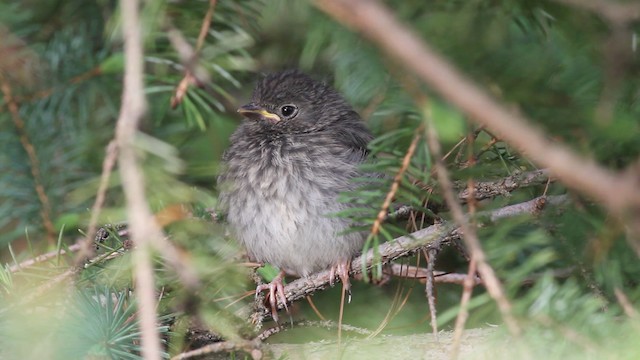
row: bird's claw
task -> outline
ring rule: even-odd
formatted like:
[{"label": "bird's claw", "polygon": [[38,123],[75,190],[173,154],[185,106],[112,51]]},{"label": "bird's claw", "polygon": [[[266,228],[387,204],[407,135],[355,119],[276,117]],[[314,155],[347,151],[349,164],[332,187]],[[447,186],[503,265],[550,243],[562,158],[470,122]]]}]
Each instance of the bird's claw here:
[{"label": "bird's claw", "polygon": [[330,278],[329,282],[331,286],[333,286],[334,280],[337,274],[340,279],[343,285],[343,291],[347,293],[348,298],[347,302],[350,303],[351,301],[351,286],[349,276],[351,265],[350,259],[345,261],[342,261],[334,265],[330,268]]},{"label": "bird's claw", "polygon": [[277,307],[277,301],[279,300],[283,304],[286,311],[289,312],[284,291],[284,287],[283,283],[284,273],[280,272],[269,284],[262,284],[257,286],[256,291],[256,299],[262,291],[269,290],[268,295],[269,303],[271,310],[271,314],[274,321],[278,322]]}]

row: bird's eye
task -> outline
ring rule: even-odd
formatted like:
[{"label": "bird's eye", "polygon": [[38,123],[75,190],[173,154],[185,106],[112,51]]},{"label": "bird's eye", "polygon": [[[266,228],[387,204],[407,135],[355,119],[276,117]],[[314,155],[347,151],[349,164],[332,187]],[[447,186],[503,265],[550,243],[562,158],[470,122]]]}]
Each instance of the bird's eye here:
[{"label": "bird's eye", "polygon": [[292,117],[297,112],[297,108],[293,105],[286,105],[281,107],[281,112],[283,116],[288,117]]}]

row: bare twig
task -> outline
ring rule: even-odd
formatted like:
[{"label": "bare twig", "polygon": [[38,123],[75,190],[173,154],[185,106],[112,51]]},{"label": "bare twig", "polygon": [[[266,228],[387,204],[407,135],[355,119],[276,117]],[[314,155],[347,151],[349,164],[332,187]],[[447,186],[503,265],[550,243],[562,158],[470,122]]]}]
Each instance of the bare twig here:
[{"label": "bare twig", "polygon": [[404,174],[409,166],[414,153],[417,147],[418,142],[422,135],[422,125],[417,130],[402,161],[400,168],[394,177],[393,181],[375,221],[372,226],[371,235],[377,235],[383,222],[387,216],[389,207],[398,189]]},{"label": "bare twig", "polygon": [[258,349],[259,345],[259,341],[239,340],[234,341],[226,341],[211,343],[200,348],[179,354],[171,358],[171,360],[180,360],[203,356],[204,355],[223,352],[239,351],[243,351],[251,355],[254,360],[261,359],[262,357],[262,352]]},{"label": "bare twig", "polygon": [[[440,223],[417,231],[405,236],[398,237],[392,241],[384,243],[379,246],[379,253],[381,261],[385,264],[402,257],[410,256],[423,249],[446,242],[461,239],[461,231],[457,226],[447,223]],[[293,281],[285,286],[284,291],[288,302],[293,302],[324,288],[328,287],[331,273],[328,269]],[[508,206],[495,210],[478,213],[478,218],[487,220],[491,222],[505,218],[528,214],[539,214],[539,204],[541,197],[526,202]],[[361,274],[363,263],[366,269],[370,269],[374,261],[373,249],[352,260],[351,275]],[[548,205],[558,205],[568,202],[568,196],[547,196],[545,202]],[[266,309],[258,309],[261,320],[271,315],[270,311]],[[284,306],[279,300],[277,304],[278,309],[283,309]]]},{"label": "bare twig", "polygon": [[22,270],[25,268],[30,267],[36,264],[50,260],[64,254],[76,252],[80,250],[83,245],[79,243],[69,245],[68,250],[62,249],[53,251],[43,254],[37,256],[23,261],[18,264],[15,264],[9,267],[9,272],[14,272]]},{"label": "bare twig", "polygon": [[208,10],[203,19],[199,35],[194,50],[177,29],[170,29],[168,33],[168,37],[180,56],[182,61],[186,68],[184,77],[179,83],[171,100],[171,107],[174,108],[180,104],[190,85],[197,81],[201,83],[208,81],[208,74],[202,69],[196,67],[198,54],[204,43],[205,38],[210,26],[217,0],[210,0]]},{"label": "bare twig", "polygon": [[427,299],[429,309],[430,317],[430,324],[432,328],[432,332],[433,336],[437,338],[438,333],[437,322],[437,317],[436,302],[434,292],[434,271],[435,263],[438,251],[437,249],[429,249],[424,252],[427,259],[427,275],[425,283],[425,291]]},{"label": "bare twig", "polygon": [[118,150],[116,141],[112,140],[106,148],[106,155],[103,164],[100,181],[95,201],[92,207],[90,219],[86,235],[81,244],[81,248],[76,257],[75,263],[77,267],[88,258],[93,256],[95,247],[94,237],[96,233],[99,215],[104,204],[106,193],[113,168],[116,162],[118,154]]},{"label": "bare twig", "polygon": [[40,213],[46,233],[47,239],[50,245],[55,244],[56,231],[51,219],[51,208],[48,197],[43,186],[42,176],[40,172],[40,163],[34,147],[30,140],[25,128],[25,124],[19,113],[19,105],[13,96],[11,86],[8,80],[4,76],[2,71],[0,71],[0,89],[2,92],[6,103],[9,109],[13,123],[19,135],[20,141],[29,159],[30,170],[34,181],[36,193],[40,202],[42,207]]},{"label": "bare twig", "polygon": [[488,128],[501,139],[508,142],[541,166],[548,167],[552,174],[565,184],[594,198],[614,213],[620,215],[627,209],[640,207],[640,195],[635,178],[602,167],[592,160],[578,155],[566,146],[549,140],[541,130],[533,126],[528,119],[507,109],[489,96],[439,55],[406,27],[393,17],[392,13],[378,1],[364,0],[325,0],[315,2],[316,6],[340,22],[361,32],[375,43],[388,55],[394,58],[416,74],[449,101],[468,115],[473,121]]},{"label": "bare twig", "polygon": [[[297,321],[293,323],[293,327],[313,327],[329,329],[336,329],[341,326],[343,330],[360,335],[371,335],[372,331],[366,329],[344,324],[340,326],[333,321],[329,320],[314,321],[305,320],[301,321]],[[275,326],[277,327],[270,328],[264,331],[255,338],[263,341],[273,335],[292,328],[288,326]]]},{"label": "bare twig", "polygon": [[640,316],[637,310],[633,306],[624,292],[620,288],[616,287],[614,290],[615,295],[619,303],[627,316],[633,319],[638,319]]},{"label": "bare twig", "polygon": [[[472,187],[467,186],[457,193],[457,198],[463,203],[468,203],[472,198],[478,201],[499,196],[505,196],[518,189],[537,185],[548,184],[555,179],[550,177],[546,169],[532,171],[514,174],[498,180],[490,181],[474,181]],[[414,210],[411,206],[403,205],[387,215],[386,220],[393,219],[406,218]],[[455,188],[459,189],[460,187],[457,183]]]},{"label": "bare twig", "polygon": [[458,313],[455,324],[450,354],[450,358],[455,360],[459,357],[460,347],[466,321],[468,317],[468,304],[470,300],[473,287],[475,285],[473,279],[477,269],[477,263],[474,257],[471,257],[467,274],[463,282],[463,291],[460,303],[460,310]]},{"label": "bare twig", "polygon": [[439,140],[431,118],[428,115],[425,119],[426,123],[426,128],[427,144],[434,158],[434,165],[439,182],[444,198],[450,209],[454,220],[460,227],[463,233],[463,239],[471,254],[471,260],[477,262],[478,270],[490,295],[496,302],[499,308],[507,326],[512,334],[517,335],[521,333],[520,327],[511,313],[512,306],[504,294],[501,284],[494,272],[492,267],[485,261],[486,257],[479,241],[474,227],[470,226],[459,203],[455,197],[453,189],[453,185],[450,179],[445,165],[441,158],[441,150]]},{"label": "bare twig", "polygon": [[[452,344],[450,354],[450,359],[457,359],[460,352],[460,346],[465,326],[468,316],[468,304],[471,298],[472,290],[474,286],[473,278],[477,270],[477,263],[476,258],[472,255],[469,261],[469,266],[466,278],[463,283],[463,291],[460,302],[460,309],[457,316],[454,331]],[[469,215],[471,219],[471,227],[475,230],[477,226],[475,215],[477,208],[477,204],[476,183],[473,178],[470,178],[467,183]],[[472,168],[476,163],[476,157],[473,151],[473,143],[476,137],[469,133],[468,138],[469,145],[468,148],[468,165]]]},{"label": "bare twig", "polygon": [[518,189],[547,183],[554,180],[545,169],[519,173],[500,179],[492,181],[474,181],[470,186],[467,184],[466,188],[458,192],[457,197],[463,203],[468,203],[472,199],[476,201],[492,198],[510,193]]},{"label": "bare twig", "polygon": [[636,2],[624,2],[601,0],[554,0],[557,2],[570,5],[576,8],[581,8],[590,11],[612,23],[617,24],[625,24],[640,18],[640,5]]},{"label": "bare twig", "polygon": [[[426,268],[393,263],[390,267],[391,272],[393,276],[401,277],[420,280],[421,282],[425,282],[428,276],[428,272]],[[467,274],[451,273],[440,271],[434,271],[434,283],[449,283],[462,285],[464,280],[467,278]],[[476,285],[482,284],[482,280],[479,277],[474,275],[471,279],[473,284]]]},{"label": "bare twig", "polygon": [[154,284],[154,277],[151,259],[151,249],[154,241],[162,238],[162,234],[153,216],[146,200],[143,174],[138,163],[134,141],[139,123],[146,109],[143,84],[143,51],[139,13],[139,0],[122,0],[120,3],[122,20],[125,61],[124,86],[121,109],[116,128],[116,141],[120,150],[118,160],[121,172],[122,184],[127,202],[127,211],[132,240],[137,247],[133,253],[133,261],[135,276],[136,295],[138,299],[142,352],[143,358],[153,360],[161,358],[160,338],[157,329],[156,302]]}]

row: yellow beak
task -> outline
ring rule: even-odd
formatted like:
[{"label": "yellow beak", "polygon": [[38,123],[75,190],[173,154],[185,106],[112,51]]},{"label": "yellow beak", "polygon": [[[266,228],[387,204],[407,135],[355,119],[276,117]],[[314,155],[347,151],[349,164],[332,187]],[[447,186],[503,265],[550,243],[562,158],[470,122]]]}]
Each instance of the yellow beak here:
[{"label": "yellow beak", "polygon": [[276,114],[271,113],[264,109],[254,104],[250,103],[251,104],[244,105],[236,111],[247,118],[258,121],[259,120],[265,120],[273,123],[281,121],[281,118]]}]

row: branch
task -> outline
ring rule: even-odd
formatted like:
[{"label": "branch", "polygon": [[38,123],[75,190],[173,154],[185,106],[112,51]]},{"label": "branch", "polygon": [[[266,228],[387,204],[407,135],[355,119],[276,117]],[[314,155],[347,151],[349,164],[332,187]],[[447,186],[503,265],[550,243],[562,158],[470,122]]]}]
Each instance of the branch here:
[{"label": "branch", "polygon": [[113,139],[108,145],[106,149],[106,155],[103,161],[102,171],[99,186],[97,192],[96,198],[92,207],[90,220],[85,238],[82,241],[80,250],[75,259],[75,265],[78,266],[88,258],[93,257],[95,247],[94,236],[97,230],[97,225],[100,213],[104,204],[111,174],[116,162],[118,155],[118,149],[117,144]]},{"label": "branch", "polygon": [[43,186],[43,179],[40,170],[40,163],[35,148],[28,135],[25,127],[25,123],[20,115],[19,106],[12,93],[12,89],[8,79],[7,80],[3,74],[0,68],[0,89],[4,97],[5,103],[7,104],[14,125],[19,135],[20,141],[29,159],[29,165],[35,186],[35,190],[42,207],[40,213],[46,233],[47,239],[50,245],[55,243],[56,230],[51,220],[51,208],[48,197]]},{"label": "branch", "polygon": [[605,19],[613,24],[627,24],[640,18],[640,4],[632,2],[625,3],[613,1],[593,0],[555,0],[556,2],[587,10]]},{"label": "branch", "polygon": [[140,3],[136,0],[120,0],[123,32],[125,61],[124,85],[121,108],[116,130],[116,141],[120,150],[118,159],[123,187],[127,203],[127,211],[132,239],[137,248],[133,251],[133,260],[136,295],[138,299],[138,314],[140,323],[142,354],[145,359],[155,360],[161,358],[160,341],[156,326],[157,322],[154,277],[150,252],[154,241],[162,238],[162,234],[152,214],[146,199],[143,174],[138,162],[134,141],[139,123],[146,109],[143,82],[143,51],[140,20],[138,12]]},{"label": "branch", "polygon": [[[407,235],[396,238],[392,241],[381,244],[378,249],[381,261],[385,264],[402,257],[410,256],[425,248],[435,247],[439,244],[461,239],[461,230],[453,224],[445,222],[430,226]],[[478,213],[478,218],[492,222],[508,217],[512,217],[527,214],[537,214],[541,211],[540,204],[557,206],[568,202],[568,196],[564,195],[557,196],[539,197],[529,201],[508,206],[495,210]],[[292,302],[303,298],[319,290],[329,287],[330,273],[329,269],[306,277],[297,279],[285,286],[284,290],[287,301]],[[374,253],[372,248],[366,253],[352,260],[351,276],[360,274],[363,267],[370,269],[374,264]],[[270,311],[264,308],[259,310],[253,315],[263,319],[270,317]],[[278,300],[277,309],[283,309],[284,305]]]},{"label": "branch", "polygon": [[477,201],[508,194],[520,188],[544,184],[549,180],[549,175],[546,169],[532,171],[516,174],[494,181],[481,182],[475,181],[472,189],[466,188],[461,191],[457,194],[457,198],[462,202],[465,203],[469,200],[471,192],[474,195],[471,197]]},{"label": "branch", "polygon": [[182,360],[196,357],[200,358],[204,355],[209,354],[224,352],[239,351],[243,351],[251,355],[253,359],[262,359],[262,353],[259,349],[259,341],[238,340],[236,341],[226,341],[211,343],[200,348],[179,354],[171,358],[171,360]]},{"label": "branch", "polygon": [[640,193],[635,179],[631,176],[603,168],[591,159],[577,155],[567,146],[548,140],[544,133],[523,116],[512,112],[492,98],[450,64],[395,18],[388,9],[377,1],[363,0],[326,0],[314,2],[316,6],[340,22],[362,33],[377,45],[388,55],[413,72],[426,83],[469,116],[471,120],[486,127],[540,165],[549,168],[550,172],[565,184],[594,198],[611,211],[621,216],[628,208],[640,208]]},{"label": "branch", "polygon": [[62,255],[67,254],[67,252],[72,253],[79,251],[83,245],[80,243],[69,245],[68,250],[62,249],[57,250],[36,256],[36,257],[25,260],[17,264],[15,264],[9,267],[9,272],[13,273],[21,270],[25,268],[30,267],[36,264],[47,261]]},{"label": "branch", "polygon": [[[493,181],[479,182],[474,182],[472,189],[465,185],[456,184],[457,189],[463,188],[457,193],[457,197],[463,204],[469,202],[470,197],[478,201],[499,196],[505,196],[518,189],[538,185],[542,185],[555,179],[549,177],[548,170],[542,169],[512,175],[504,178]],[[415,209],[407,205],[402,205],[387,215],[384,221],[407,218]]]},{"label": "branch", "polygon": [[204,43],[205,38],[211,25],[213,14],[218,0],[209,0],[209,8],[203,19],[200,30],[195,49],[193,48],[177,29],[170,28],[168,32],[168,37],[178,54],[186,69],[184,77],[179,83],[170,101],[171,107],[175,109],[182,101],[190,85],[195,82],[202,84],[209,82],[209,77],[207,72],[201,67],[197,65],[197,57]]}]

